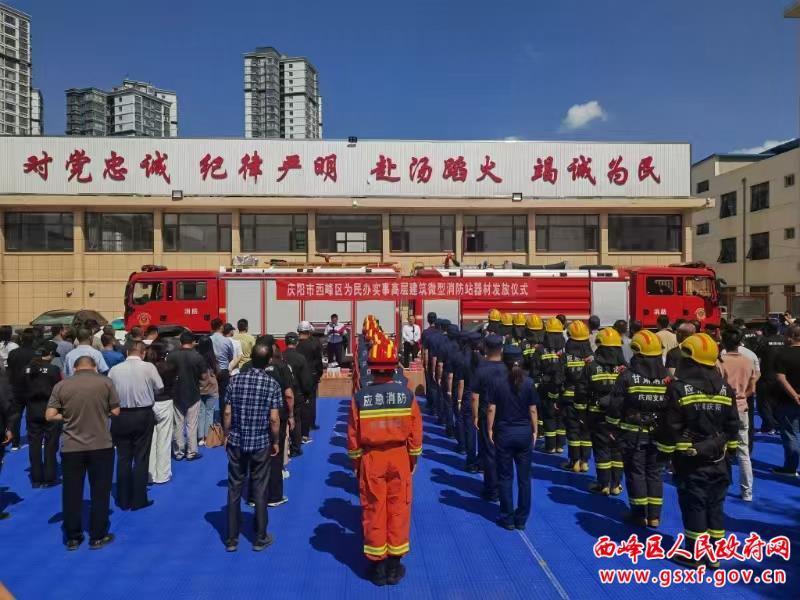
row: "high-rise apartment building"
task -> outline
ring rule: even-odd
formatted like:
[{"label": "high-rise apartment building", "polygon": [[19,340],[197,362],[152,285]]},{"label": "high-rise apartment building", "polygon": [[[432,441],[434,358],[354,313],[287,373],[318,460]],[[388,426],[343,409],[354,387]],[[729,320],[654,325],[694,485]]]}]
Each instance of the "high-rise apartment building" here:
[{"label": "high-rise apartment building", "polygon": [[0,135],[30,135],[32,131],[31,126],[31,83],[32,79],[31,70],[30,16],[13,8],[0,3],[0,23],[2,27],[2,35],[0,35],[0,59],[2,63],[0,70],[0,82],[2,97],[0,116]]},{"label": "high-rise apartment building", "polygon": [[35,88],[31,88],[31,135],[43,135],[44,131],[44,112],[43,97],[41,91]]},{"label": "high-rise apartment building", "polygon": [[316,69],[306,58],[285,56],[272,47],[260,47],[244,56],[245,138],[256,138],[318,139],[322,137],[322,106]]},{"label": "high-rise apartment building", "polygon": [[178,137],[178,119],[177,96],[174,91],[157,88],[148,83],[125,79],[122,84],[109,91],[92,88],[70,89],[66,91],[67,107],[66,135],[108,135],[158,137]]}]

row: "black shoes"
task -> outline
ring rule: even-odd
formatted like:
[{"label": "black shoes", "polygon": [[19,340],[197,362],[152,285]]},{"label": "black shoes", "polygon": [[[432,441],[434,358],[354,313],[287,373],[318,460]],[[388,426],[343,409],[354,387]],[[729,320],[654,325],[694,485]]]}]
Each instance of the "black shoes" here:
[{"label": "black shoes", "polygon": [[395,585],[399,583],[406,574],[406,568],[401,562],[401,557],[390,557],[385,562],[387,563],[386,574],[386,583],[389,585]]},{"label": "black shoes", "polygon": [[84,540],[83,536],[79,537],[81,538],[71,539],[66,541],[65,545],[68,551],[77,551],[80,546]]},{"label": "black shoes", "polygon": [[499,518],[496,522],[499,526],[509,531],[513,531],[515,530],[515,526],[513,523],[507,522]]},{"label": "black shoes", "polygon": [[771,473],[778,475],[795,478],[798,477],[798,473],[795,471],[789,470],[782,467],[776,467],[771,469]]},{"label": "black shoes", "polygon": [[319,430],[320,428],[320,426],[316,424],[315,424],[310,427],[311,430]]},{"label": "black shoes", "polygon": [[470,473],[471,474],[476,474],[480,472],[479,466],[475,465],[470,465],[466,467],[466,472]]},{"label": "black shoes", "polygon": [[95,540],[90,540],[89,545],[90,550],[97,550],[102,548],[113,542],[115,538],[114,534],[109,533],[102,538]]},{"label": "black shoes", "polygon": [[186,455],[185,459],[188,461],[193,461],[198,460],[202,458],[202,454],[198,452],[199,453],[190,454]]},{"label": "black shoes", "polygon": [[373,584],[379,587],[385,586],[387,582],[386,560],[383,560],[372,563],[369,578]]},{"label": "black shoes", "polygon": [[265,538],[261,540],[257,540],[252,547],[253,551],[258,552],[262,551],[268,547],[273,543],[273,539],[271,535],[267,534]]},{"label": "black shoes", "polygon": [[226,552],[235,552],[238,548],[238,540],[234,539],[230,539],[225,541],[225,548]]}]

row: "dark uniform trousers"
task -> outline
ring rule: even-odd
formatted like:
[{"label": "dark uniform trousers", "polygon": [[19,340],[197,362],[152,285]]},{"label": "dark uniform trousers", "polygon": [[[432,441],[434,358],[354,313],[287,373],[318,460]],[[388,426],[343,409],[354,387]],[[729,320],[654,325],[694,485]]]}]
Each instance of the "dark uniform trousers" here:
[{"label": "dark uniform trousers", "polygon": [[591,442],[595,457],[598,484],[603,488],[607,487],[614,488],[621,484],[623,465],[623,458],[619,443],[610,436],[609,427],[605,421],[605,412],[595,406],[589,405],[589,428],[591,432]]},{"label": "dark uniform trousers", "polygon": [[311,393],[302,416],[302,437],[309,437],[312,427],[316,425],[317,411],[317,397],[319,385],[319,380],[315,379],[314,384],[313,382]]},{"label": "dark uniform trousers", "polygon": [[660,519],[663,502],[663,479],[664,463],[654,441],[645,433],[628,432],[622,434],[621,446],[623,450],[624,464],[624,470],[629,500],[633,516],[639,518],[645,518],[649,520]]},{"label": "dark uniform trousers", "polygon": [[478,465],[476,445],[476,430],[473,423],[472,408],[471,402],[472,392],[465,387],[461,404],[460,411],[457,409],[456,426],[456,438],[460,446],[462,446],[466,454],[466,468]]},{"label": "dark uniform trousers", "polygon": [[270,477],[271,465],[270,447],[254,452],[243,452],[239,448],[229,444],[227,448],[228,464],[228,540],[235,540],[239,538],[242,490],[249,471],[249,475],[252,498],[255,504],[254,529],[256,540],[261,541],[265,539],[268,520],[266,503],[268,482]]},{"label": "dark uniform trousers", "polygon": [[302,452],[302,440],[304,423],[304,419],[307,418],[308,410],[308,399],[304,398],[295,391],[294,417],[295,419],[295,428],[289,433],[290,451],[292,455],[298,454]]},{"label": "dark uniform trousers", "polygon": [[442,374],[442,385],[440,385],[441,399],[441,413],[446,436],[451,437],[455,437],[455,418],[453,397],[452,390],[452,386],[447,386],[447,373]]},{"label": "dark uniform trousers", "polygon": [[575,397],[573,390],[565,390],[562,396],[562,412],[568,447],[568,456],[570,463],[581,462],[588,463],[591,457],[592,447],[591,437],[587,422],[587,405],[585,399]]},{"label": "dark uniform trousers", "polygon": [[[762,430],[768,430],[772,431],[777,429],[777,423],[775,415],[775,397],[778,393],[782,393],[776,380],[768,379],[759,379],[756,385],[756,400],[760,417],[762,421],[761,426]],[[751,431],[751,437],[755,435]]]},{"label": "dark uniform trousers", "polygon": [[[284,495],[283,473],[286,438],[286,433],[288,425],[288,412],[284,408],[281,412],[279,439],[279,453],[275,456],[271,457],[269,474],[267,488],[267,503],[280,501]],[[251,500],[254,489],[251,478],[250,487]]]},{"label": "dark uniform trousers", "polygon": [[541,383],[538,389],[538,392],[542,402],[542,423],[544,428],[545,446],[545,452],[553,451],[559,448],[563,448],[566,442],[566,431],[562,414],[558,406],[560,399],[560,386],[555,385],[548,383]]},{"label": "dark uniform trousers", "polygon": [[[497,468],[500,502],[500,519],[503,524],[512,524],[518,527],[524,527],[530,512],[531,502],[531,468],[532,446],[532,430],[530,425],[504,425],[496,428],[494,436],[496,446]],[[516,511],[513,505],[513,486],[515,465],[517,475],[518,497]]]},{"label": "dark uniform trousers", "polygon": [[31,484],[48,484],[55,483],[57,479],[57,455],[59,444],[61,425],[57,422],[49,422],[43,419],[32,419],[29,412],[27,423],[27,431],[29,447],[30,471]]},{"label": "dark uniform trousers", "polygon": [[109,509],[114,467],[114,448],[97,450],[62,452],[62,472],[63,476],[62,497],[63,527],[66,540],[79,540],[83,538],[82,516],[83,512],[83,495],[84,481],[88,472],[91,499],[89,531],[91,540],[101,540],[109,531]]},{"label": "dark uniform trousers", "polygon": [[498,498],[498,480],[496,458],[496,449],[490,440],[489,436],[486,406],[479,406],[479,416],[478,420],[479,426],[478,434],[479,459],[483,472],[483,495],[488,498],[493,499]]},{"label": "dark uniform trousers", "polygon": [[112,420],[111,431],[112,437],[117,450],[117,504],[122,510],[140,508],[147,504],[147,490],[149,462],[155,418],[152,406],[136,408],[122,408],[118,417]]},{"label": "dark uniform trousers", "polygon": [[432,373],[429,365],[428,364],[425,372],[426,390],[426,412],[430,414],[438,414],[438,387],[435,382],[435,379]]},{"label": "dark uniform trousers", "polygon": [[712,543],[724,536],[724,502],[730,482],[730,468],[726,458],[713,462],[698,461],[691,458],[676,457],[674,461],[675,471],[674,477],[686,538],[686,549],[694,554],[694,542],[701,534],[708,533]]}]

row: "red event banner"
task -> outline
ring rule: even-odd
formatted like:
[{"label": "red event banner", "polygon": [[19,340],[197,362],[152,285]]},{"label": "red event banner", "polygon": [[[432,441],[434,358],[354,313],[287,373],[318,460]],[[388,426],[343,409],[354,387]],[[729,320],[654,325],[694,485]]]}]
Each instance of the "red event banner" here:
[{"label": "red event banner", "polygon": [[534,288],[532,284],[519,278],[514,279],[492,278],[451,278],[431,280],[423,279],[338,278],[282,278],[277,280],[277,298],[281,300],[362,300],[366,299],[385,300],[420,297],[446,299],[486,298],[527,299]]}]

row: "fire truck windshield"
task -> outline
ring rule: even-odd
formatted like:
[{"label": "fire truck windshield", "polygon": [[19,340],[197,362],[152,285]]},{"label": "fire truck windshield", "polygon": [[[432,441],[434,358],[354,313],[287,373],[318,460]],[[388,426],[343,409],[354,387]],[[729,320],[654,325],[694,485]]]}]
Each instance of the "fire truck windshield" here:
[{"label": "fire truck windshield", "polygon": [[699,296],[710,299],[714,297],[714,282],[712,278],[708,277],[701,277],[687,277],[684,282],[685,294],[690,295]]},{"label": "fire truck windshield", "polygon": [[134,286],[131,298],[133,304],[140,305],[153,301],[161,300],[163,296],[163,283],[159,281],[155,282],[137,281]]}]

